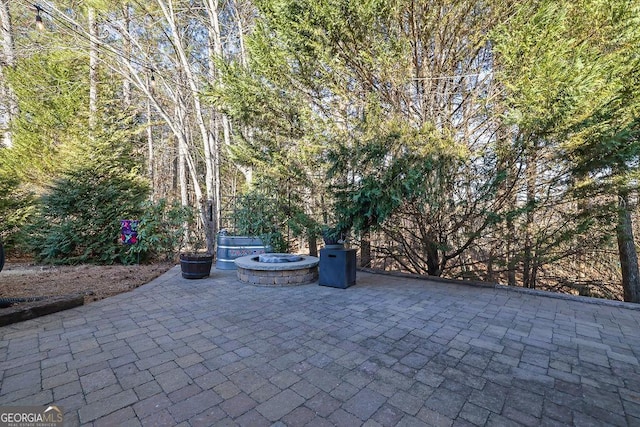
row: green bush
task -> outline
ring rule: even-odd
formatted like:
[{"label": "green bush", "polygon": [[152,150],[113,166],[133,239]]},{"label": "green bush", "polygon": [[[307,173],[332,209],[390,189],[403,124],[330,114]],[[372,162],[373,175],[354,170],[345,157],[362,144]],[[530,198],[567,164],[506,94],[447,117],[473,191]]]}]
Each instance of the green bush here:
[{"label": "green bush", "polygon": [[237,234],[261,238],[264,244],[272,247],[273,252],[287,252],[289,248],[281,229],[285,222],[283,213],[281,208],[275,199],[256,192],[252,192],[239,197],[234,208],[233,215]]},{"label": "green bush", "polygon": [[264,244],[271,246],[274,252],[288,252],[291,248],[286,236],[305,239],[314,238],[320,234],[320,225],[310,216],[304,212],[299,199],[288,196],[287,198],[268,195],[254,190],[238,197],[233,210],[234,232],[239,235],[253,236],[261,238]]},{"label": "green bush", "polygon": [[131,262],[131,254],[127,254],[130,248],[118,243],[121,219],[138,218],[142,213],[142,204],[148,194],[148,186],[137,176],[112,169],[104,171],[87,168],[83,168],[67,173],[65,177],[54,182],[50,192],[41,198],[33,223],[26,228],[27,237],[26,241],[37,260],[48,263],[67,264],[89,263],[110,264],[121,262]]},{"label": "green bush", "polygon": [[23,187],[18,179],[7,177],[8,174],[0,174],[0,238],[3,239],[4,247],[6,252],[14,251],[15,248],[20,246],[19,231],[29,220],[30,215],[33,213],[35,203],[33,194]]},{"label": "green bush", "polygon": [[155,259],[164,261],[175,260],[185,241],[185,230],[189,229],[195,221],[195,210],[191,207],[183,206],[177,202],[169,204],[164,198],[155,203],[146,201],[143,205],[143,212],[139,219],[138,236],[138,243],[131,246],[127,254],[129,258],[141,256],[145,259]]}]

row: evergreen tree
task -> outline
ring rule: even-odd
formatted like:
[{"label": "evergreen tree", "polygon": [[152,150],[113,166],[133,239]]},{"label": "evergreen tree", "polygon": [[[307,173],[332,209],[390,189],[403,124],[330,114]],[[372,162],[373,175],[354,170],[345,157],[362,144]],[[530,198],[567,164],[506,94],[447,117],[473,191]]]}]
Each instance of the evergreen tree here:
[{"label": "evergreen tree", "polygon": [[[140,212],[140,200],[147,198],[147,184],[137,176],[142,164],[134,149],[138,142],[139,127],[136,116],[122,109],[115,95],[116,87],[108,82],[101,86],[100,114],[93,117],[95,127],[90,131],[89,120],[87,59],[85,54],[67,50],[41,49],[32,55],[20,58],[7,76],[19,101],[20,113],[13,122],[13,147],[0,150],[0,183],[12,187],[10,205],[4,206],[0,202],[0,216],[7,218],[13,226],[7,230],[10,242],[15,240],[18,247],[29,247],[41,259],[47,262],[97,262],[110,263],[123,260],[125,249],[115,244],[120,220]],[[27,197],[32,193],[38,194],[39,200]]]},{"label": "evergreen tree", "polygon": [[73,170],[54,183],[52,187],[42,198],[33,222],[26,230],[27,244],[38,260],[49,263],[75,264],[90,262],[104,264],[112,264],[116,262],[131,262],[126,253],[129,248],[119,243],[120,219],[138,219],[142,213],[142,203],[147,197],[148,188],[144,182],[119,167],[104,167],[104,162],[89,168],[85,167]]},{"label": "evergreen tree", "polygon": [[564,199],[575,197],[577,204],[573,222],[586,218],[592,223],[597,218],[594,207],[598,204],[600,213],[613,212],[608,221],[616,225],[625,301],[640,302],[640,282],[631,225],[631,193],[636,191],[637,166],[640,159],[640,141],[638,137],[640,62],[636,51],[640,41],[640,7],[635,3],[621,0],[561,2],[544,0],[524,2],[509,24],[496,33],[496,46],[502,71],[501,79],[507,88],[512,121],[518,128],[530,162],[535,151],[547,148],[552,154],[545,173],[555,174],[559,184],[556,188]]},{"label": "evergreen tree", "polygon": [[330,172],[330,183],[339,196],[333,202],[335,215],[354,230],[365,235],[375,228],[393,240],[404,242],[387,253],[408,270],[439,275],[497,220],[496,216],[505,200],[497,197],[495,138],[498,121],[487,112],[495,94],[490,75],[491,55],[486,32],[506,14],[502,3],[436,1],[423,4],[407,1],[346,2],[335,0],[311,1],[256,1],[261,18],[254,34],[248,39],[249,66],[231,68],[219,93],[233,117],[251,127],[242,155],[248,160],[263,159],[266,166],[260,173],[275,174],[274,167],[282,165],[280,172],[297,179],[312,177],[313,169]]}]

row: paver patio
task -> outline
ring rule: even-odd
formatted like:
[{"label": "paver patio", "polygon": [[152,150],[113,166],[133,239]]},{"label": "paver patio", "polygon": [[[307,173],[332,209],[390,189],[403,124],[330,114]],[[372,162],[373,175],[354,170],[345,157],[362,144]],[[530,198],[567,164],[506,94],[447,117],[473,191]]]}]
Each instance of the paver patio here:
[{"label": "paver patio", "polygon": [[435,282],[358,272],[357,285],[347,289],[326,288],[316,284],[279,288],[257,287],[238,282],[233,271],[213,270],[211,279],[183,280],[177,267],[154,281],[134,291],[71,310],[0,328],[0,405],[58,405],[64,408],[67,425],[121,426],[306,425],[372,426],[559,425],[640,425],[640,306],[573,298],[552,298],[543,294]]}]

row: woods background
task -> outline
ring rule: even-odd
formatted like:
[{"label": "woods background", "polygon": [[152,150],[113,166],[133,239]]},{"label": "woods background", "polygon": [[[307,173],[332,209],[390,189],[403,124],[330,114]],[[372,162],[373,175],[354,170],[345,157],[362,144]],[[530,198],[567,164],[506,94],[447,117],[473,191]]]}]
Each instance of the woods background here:
[{"label": "woods background", "polygon": [[[640,282],[636,252],[640,98],[640,5],[624,0],[423,1],[263,0],[46,1],[0,0],[1,38],[0,84],[2,141],[0,152],[0,232],[12,252],[30,252],[46,262],[129,262],[133,254],[116,245],[117,219],[143,215],[147,240],[139,250],[150,256],[170,256],[178,240],[214,251],[216,235],[221,229],[264,236],[283,250],[315,252],[324,227],[347,233],[364,266],[446,277],[472,279],[640,302]],[[181,206],[194,206],[198,219],[192,223]],[[170,228],[174,240],[161,242]],[[182,224],[192,224],[184,237]]]}]

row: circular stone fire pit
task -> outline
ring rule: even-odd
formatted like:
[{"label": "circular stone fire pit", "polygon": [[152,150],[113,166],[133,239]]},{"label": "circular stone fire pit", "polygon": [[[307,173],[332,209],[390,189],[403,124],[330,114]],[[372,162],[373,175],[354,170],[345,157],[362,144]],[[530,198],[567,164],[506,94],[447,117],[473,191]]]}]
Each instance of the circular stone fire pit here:
[{"label": "circular stone fire pit", "polygon": [[285,254],[272,254],[252,255],[236,258],[235,263],[237,267],[237,276],[240,281],[256,285],[267,286],[291,286],[312,283],[318,279],[318,270],[319,258],[310,256]]}]

